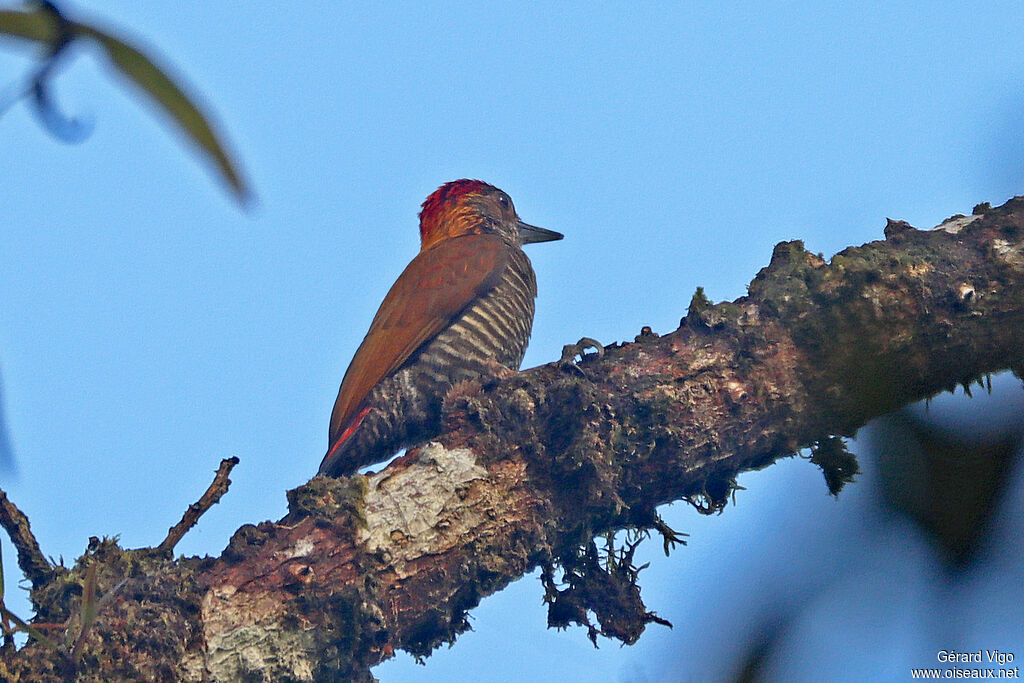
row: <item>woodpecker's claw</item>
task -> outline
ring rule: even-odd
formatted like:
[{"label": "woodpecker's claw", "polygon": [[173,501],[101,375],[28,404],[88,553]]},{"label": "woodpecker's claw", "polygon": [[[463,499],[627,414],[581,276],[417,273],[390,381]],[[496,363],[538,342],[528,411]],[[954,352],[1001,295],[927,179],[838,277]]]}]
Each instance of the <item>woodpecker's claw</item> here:
[{"label": "woodpecker's claw", "polygon": [[516,370],[505,365],[504,365],[493,358],[487,358],[484,362],[486,368],[492,377],[497,380],[503,380],[513,376],[516,374]]},{"label": "woodpecker's claw", "polygon": [[595,349],[597,357],[603,357],[604,353],[604,347],[597,341],[588,337],[584,337],[574,344],[564,345],[559,363],[559,367],[566,370],[572,368],[582,373],[582,371],[576,364],[575,360],[578,355],[581,361],[587,357],[585,353],[586,349]]}]

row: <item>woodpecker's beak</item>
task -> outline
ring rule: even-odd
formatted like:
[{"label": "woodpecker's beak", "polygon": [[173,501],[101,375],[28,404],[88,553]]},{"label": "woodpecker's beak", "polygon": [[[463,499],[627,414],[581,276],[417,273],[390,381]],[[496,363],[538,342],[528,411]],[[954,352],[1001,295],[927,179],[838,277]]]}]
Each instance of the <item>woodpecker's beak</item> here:
[{"label": "woodpecker's beak", "polygon": [[560,233],[527,224],[519,219],[517,225],[522,244],[560,240],[565,236]]}]

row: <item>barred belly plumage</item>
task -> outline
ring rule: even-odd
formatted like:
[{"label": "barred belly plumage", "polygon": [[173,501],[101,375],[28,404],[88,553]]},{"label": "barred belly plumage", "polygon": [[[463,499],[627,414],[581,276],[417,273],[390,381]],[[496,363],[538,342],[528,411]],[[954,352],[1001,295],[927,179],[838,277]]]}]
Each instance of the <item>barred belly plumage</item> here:
[{"label": "barred belly plumage", "polygon": [[347,460],[369,464],[401,449],[415,444],[441,431],[442,401],[452,386],[460,381],[476,379],[494,374],[493,362],[518,370],[531,334],[536,292],[535,274],[522,249],[513,248],[509,264],[497,285],[489,292],[472,303],[446,328],[414,354],[398,370],[374,387],[364,404],[370,409],[345,448]]}]

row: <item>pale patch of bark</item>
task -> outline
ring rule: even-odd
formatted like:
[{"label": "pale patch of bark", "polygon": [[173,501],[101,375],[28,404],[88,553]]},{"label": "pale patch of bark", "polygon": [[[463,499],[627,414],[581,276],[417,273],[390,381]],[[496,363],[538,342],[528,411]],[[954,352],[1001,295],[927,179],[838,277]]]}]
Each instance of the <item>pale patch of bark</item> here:
[{"label": "pale patch of bark", "polygon": [[[73,588],[90,564],[100,563],[99,594],[131,575],[92,630],[78,671],[102,680],[370,680],[369,668],[401,648],[423,657],[467,628],[466,611],[536,566],[573,568],[576,586],[562,612],[572,622],[591,608],[604,632],[631,642],[653,618],[639,600],[635,568],[621,564],[612,572],[585,552],[595,535],[620,529],[659,529],[655,506],[684,498],[710,511],[724,507],[736,475],[815,444],[820,462],[837,461],[846,473],[852,469],[830,437],[851,435],[868,420],[901,405],[1009,367],[1020,375],[1024,358],[1024,198],[994,209],[983,205],[973,219],[956,218],[941,230],[921,231],[891,220],[884,240],[845,250],[827,262],[795,242],[780,243],[743,298],[713,305],[698,292],[679,328],[660,337],[647,329],[633,342],[607,346],[603,357],[536,367],[476,392],[466,391],[445,403],[446,430],[432,444],[398,459],[380,474],[331,481],[320,477],[289,493],[291,512],[283,521],[242,527],[219,559],[150,560],[108,544],[32,593],[42,615],[52,621],[67,618],[79,605]],[[0,659],[10,680],[58,681],[69,671],[66,655],[34,644]],[[622,600],[589,605],[607,594],[599,585],[617,590]]]}]

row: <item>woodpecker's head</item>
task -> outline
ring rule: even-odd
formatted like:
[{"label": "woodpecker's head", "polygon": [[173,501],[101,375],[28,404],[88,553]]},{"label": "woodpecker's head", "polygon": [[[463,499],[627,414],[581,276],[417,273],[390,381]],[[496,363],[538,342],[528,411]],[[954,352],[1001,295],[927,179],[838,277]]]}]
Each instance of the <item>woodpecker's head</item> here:
[{"label": "woodpecker's head", "polygon": [[511,244],[518,246],[529,243],[563,239],[563,234],[526,224],[519,219],[509,196],[500,189],[478,180],[461,179],[447,183],[436,190],[424,201],[420,215],[421,252],[426,250],[445,240],[468,234],[497,234]]}]

